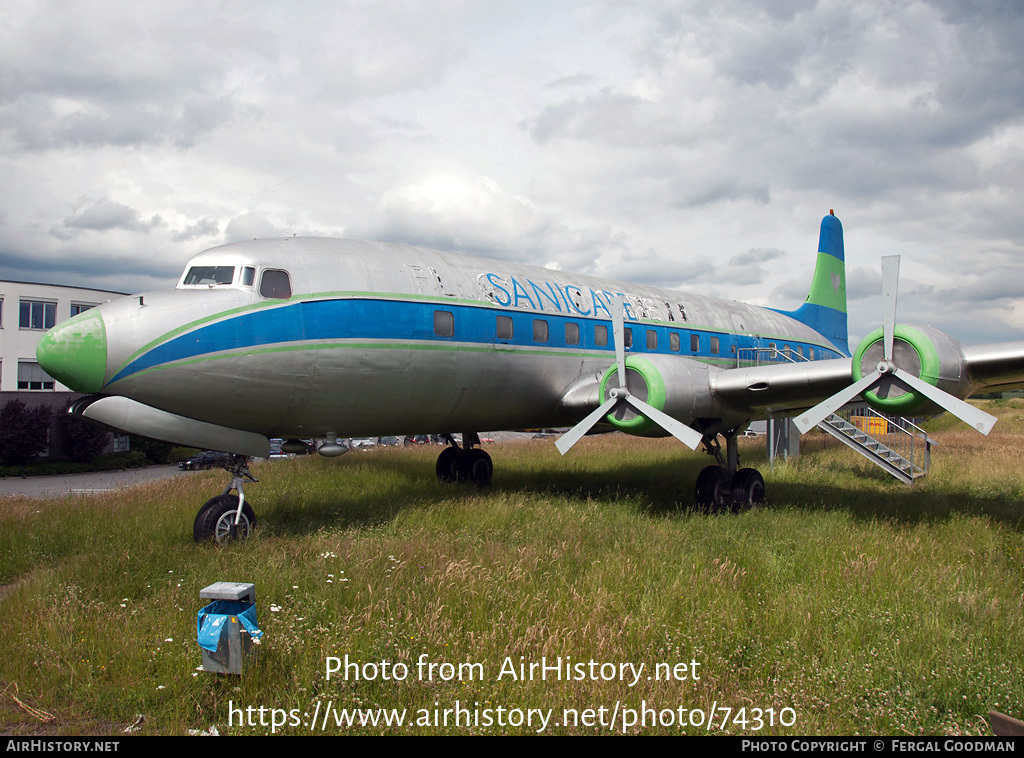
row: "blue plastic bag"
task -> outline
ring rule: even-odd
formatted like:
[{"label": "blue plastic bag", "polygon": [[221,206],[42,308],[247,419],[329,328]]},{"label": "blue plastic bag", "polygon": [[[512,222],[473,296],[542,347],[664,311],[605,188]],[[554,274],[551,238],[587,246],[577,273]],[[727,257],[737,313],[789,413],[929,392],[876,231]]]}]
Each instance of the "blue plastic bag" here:
[{"label": "blue plastic bag", "polygon": [[210,652],[216,652],[222,632],[230,616],[238,617],[243,627],[254,640],[259,639],[264,633],[258,628],[255,604],[242,601],[217,600],[199,611],[197,617],[197,640],[199,645]]}]

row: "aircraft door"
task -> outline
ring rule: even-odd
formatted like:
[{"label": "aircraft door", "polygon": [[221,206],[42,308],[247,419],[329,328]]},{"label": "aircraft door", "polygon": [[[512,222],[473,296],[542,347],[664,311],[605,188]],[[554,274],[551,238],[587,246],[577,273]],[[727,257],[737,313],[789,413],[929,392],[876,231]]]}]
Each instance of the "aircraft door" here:
[{"label": "aircraft door", "polygon": [[753,325],[747,315],[737,312],[731,312],[731,318],[735,331],[737,367],[757,365],[763,344],[761,336],[752,330]]}]

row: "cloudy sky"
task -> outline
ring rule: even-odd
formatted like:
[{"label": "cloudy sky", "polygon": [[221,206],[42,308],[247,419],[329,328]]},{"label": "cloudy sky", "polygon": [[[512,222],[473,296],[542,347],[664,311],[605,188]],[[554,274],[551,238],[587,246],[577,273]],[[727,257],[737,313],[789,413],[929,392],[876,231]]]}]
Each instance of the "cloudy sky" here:
[{"label": "cloudy sky", "polygon": [[403,242],[579,271],[786,308],[802,303],[813,267],[820,219],[833,207],[845,227],[852,335],[860,336],[880,322],[880,255],[902,253],[900,320],[933,323],[969,343],[1024,338],[1024,6],[1014,0],[859,1],[755,0],[600,2],[547,1],[152,2],[3,0],[0,14],[0,278],[139,291],[172,285],[190,254],[218,244],[270,235],[329,235]]}]

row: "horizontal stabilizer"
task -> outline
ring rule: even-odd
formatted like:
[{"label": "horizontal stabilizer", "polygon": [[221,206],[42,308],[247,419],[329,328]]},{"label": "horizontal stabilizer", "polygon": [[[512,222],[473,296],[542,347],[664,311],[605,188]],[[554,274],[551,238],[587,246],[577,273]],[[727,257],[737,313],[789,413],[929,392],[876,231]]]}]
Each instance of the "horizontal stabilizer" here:
[{"label": "horizontal stabilizer", "polygon": [[256,457],[269,457],[270,451],[269,439],[263,435],[204,422],[163,411],[121,396],[90,396],[74,403],[68,412],[110,429],[182,445]]}]

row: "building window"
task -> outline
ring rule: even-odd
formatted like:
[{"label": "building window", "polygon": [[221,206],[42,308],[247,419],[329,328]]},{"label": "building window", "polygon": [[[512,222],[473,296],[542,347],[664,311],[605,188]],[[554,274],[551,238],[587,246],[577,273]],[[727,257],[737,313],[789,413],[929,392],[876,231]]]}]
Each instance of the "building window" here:
[{"label": "building window", "polygon": [[29,301],[23,300],[20,304],[20,319],[19,324],[21,328],[44,330],[52,328],[55,323],[56,302]]},{"label": "building window", "polygon": [[129,436],[121,434],[114,434],[114,452],[127,452],[130,448]]},{"label": "building window", "polygon": [[574,322],[566,322],[565,327],[565,340],[567,345],[578,345],[580,340],[580,329],[578,324]]},{"label": "building window", "polygon": [[54,380],[45,373],[38,363],[32,362],[19,362],[18,367],[18,390],[53,390],[55,385]]},{"label": "building window", "polygon": [[444,337],[450,337],[454,336],[454,317],[452,312],[442,311],[434,311],[433,317],[434,325],[434,332],[435,336]]},{"label": "building window", "polygon": [[510,340],[513,339],[514,331],[512,318],[507,316],[496,316],[496,339]]},{"label": "building window", "polygon": [[547,343],[549,334],[548,321],[541,319],[535,319],[533,322],[533,338],[535,342]]},{"label": "building window", "polygon": [[70,313],[72,317],[76,316],[83,312],[84,312],[96,306],[94,304],[76,303],[72,303]]}]

